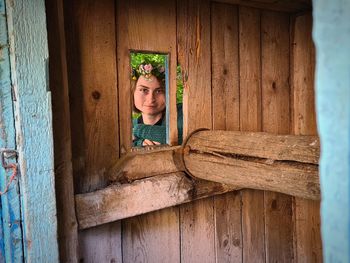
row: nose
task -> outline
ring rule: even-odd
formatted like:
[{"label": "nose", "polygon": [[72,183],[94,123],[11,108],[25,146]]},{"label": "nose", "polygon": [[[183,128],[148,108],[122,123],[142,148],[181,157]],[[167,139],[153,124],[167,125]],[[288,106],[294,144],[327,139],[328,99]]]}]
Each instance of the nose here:
[{"label": "nose", "polygon": [[153,103],[154,102],[156,101],[156,97],[154,93],[152,92],[150,92],[147,97],[147,99],[148,101]]}]

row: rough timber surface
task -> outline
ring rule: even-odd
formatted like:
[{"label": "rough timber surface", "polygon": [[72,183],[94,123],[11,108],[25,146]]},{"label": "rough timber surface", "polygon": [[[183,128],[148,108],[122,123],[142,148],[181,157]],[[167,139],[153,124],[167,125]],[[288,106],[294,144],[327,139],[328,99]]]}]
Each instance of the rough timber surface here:
[{"label": "rough timber surface", "polygon": [[73,175],[71,145],[70,112],[69,104],[66,53],[66,48],[64,28],[63,0],[55,0],[46,2],[47,25],[48,31],[49,53],[50,58],[49,62],[50,86],[52,93],[53,129],[54,141],[55,183],[57,206],[58,228],[58,237],[60,256],[60,262],[78,262],[78,227],[76,219],[74,198]]},{"label": "rough timber surface", "polygon": [[19,165],[22,213],[24,248],[24,256],[27,262],[59,262],[57,238],[57,229],[56,206],[54,183],[54,163],[53,148],[51,95],[47,81],[47,64],[48,56],[46,22],[45,5],[44,0],[28,1],[6,1],[8,25],[10,40],[10,50],[12,82],[16,96],[15,107],[16,144],[19,155],[18,161]]},{"label": "rough timber surface", "polygon": [[[240,54],[239,58],[240,102],[240,131],[261,131],[262,112],[261,103],[261,45],[261,11],[254,8],[239,6],[239,46]],[[265,233],[264,228],[265,221],[264,214],[264,195],[263,191],[253,190],[242,190],[242,219],[243,261],[248,262],[263,262],[265,259]]]},{"label": "rough timber surface", "polygon": [[[117,96],[116,45],[115,10],[115,1],[111,0],[96,1],[92,0],[80,0],[72,1],[64,0],[67,53],[68,77],[71,119],[72,155],[75,193],[85,193],[107,186],[107,170],[119,157],[119,130]],[[79,232],[79,260],[86,262],[98,262],[115,261],[121,258],[121,246],[120,221],[108,225],[94,228]],[[119,244],[113,248],[111,244]]]},{"label": "rough timber surface", "polygon": [[[289,56],[290,52],[289,37],[289,16],[286,16],[282,13],[263,11],[261,16],[262,54],[262,131],[288,135],[291,131],[290,96],[289,75],[290,71],[289,66]],[[265,192],[265,235],[266,257],[266,262],[290,262],[293,258],[293,228],[292,205],[292,197],[285,195],[272,192]]]},{"label": "rough timber surface", "polygon": [[[238,7],[236,6],[217,3],[212,3],[211,8],[211,26],[212,32],[211,36],[212,68],[212,93],[213,129],[230,130],[239,130],[239,67],[238,63],[231,63],[239,60],[238,11]],[[215,257],[216,262],[242,262],[242,250],[243,244],[242,240],[241,207],[241,193],[237,191],[214,197],[215,248]]]},{"label": "rough timber surface", "polygon": [[[292,74],[291,78],[292,82],[293,118],[293,133],[299,135],[316,135],[317,131],[315,107],[314,83],[315,61],[315,48],[311,37],[312,29],[312,13],[305,14],[293,17],[292,32],[292,47],[291,68]],[[293,205],[295,235],[294,258],[299,262],[322,262],[322,243],[320,230],[320,201],[307,200],[295,197]]]},{"label": "rough timber surface", "polygon": [[[184,98],[183,102],[184,118],[184,136],[186,136],[195,129],[202,128],[212,128],[212,120],[211,77],[210,20],[210,0],[177,0],[177,39],[178,61],[182,69],[184,84]],[[184,205],[180,207],[181,254],[181,262],[215,262],[215,226],[214,219],[213,198],[208,198]]]}]

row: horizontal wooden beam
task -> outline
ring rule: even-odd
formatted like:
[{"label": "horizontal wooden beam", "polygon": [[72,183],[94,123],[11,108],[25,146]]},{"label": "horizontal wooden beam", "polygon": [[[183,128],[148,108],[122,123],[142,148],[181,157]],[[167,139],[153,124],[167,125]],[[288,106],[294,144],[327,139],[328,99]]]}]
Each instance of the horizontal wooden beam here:
[{"label": "horizontal wooden beam", "polygon": [[182,149],[179,145],[175,147],[169,147],[157,149],[153,149],[148,151],[141,150],[133,152],[128,153],[117,162],[108,172],[109,177],[110,181],[115,182],[123,182],[121,183],[129,182],[161,174],[175,173],[176,172],[185,171],[182,160]]},{"label": "horizontal wooden beam", "polygon": [[183,147],[172,147],[156,149],[146,152],[142,151],[132,152],[126,155],[109,171],[111,180],[118,183],[101,190],[75,196],[77,218],[80,229],[87,228],[114,221],[185,203],[194,200],[244,188],[260,189],[279,192],[310,199],[320,199],[320,192],[318,170],[319,148],[319,138],[311,136],[277,135],[264,133],[217,131],[197,131],[189,136]]},{"label": "horizontal wooden beam", "polygon": [[185,146],[184,153],[184,164],[188,172],[194,177],[215,182],[238,186],[240,188],[249,188],[274,191],[310,199],[320,199],[320,191],[318,170],[319,146],[319,141],[317,137],[313,136],[276,135],[264,133],[250,133],[219,131],[200,131],[191,135]]},{"label": "horizontal wooden beam", "polygon": [[200,180],[193,180],[187,177],[184,173],[179,172],[156,176],[135,181],[130,184],[113,185],[101,190],[85,194],[79,194],[75,196],[76,208],[77,217],[80,229],[83,229],[122,219],[173,206],[214,195],[220,194],[238,189],[237,187]]},{"label": "horizontal wooden beam", "polygon": [[304,163],[318,164],[320,153],[320,144],[318,136],[278,135],[270,133],[258,132],[217,131],[205,130],[193,133],[187,140],[185,151],[189,151],[186,147],[194,151],[213,154],[217,153],[224,154],[233,154],[243,156],[285,161],[292,161]]},{"label": "horizontal wooden beam", "polygon": [[212,2],[218,2],[237,5],[245,6],[250,7],[275,11],[279,11],[283,12],[294,13],[306,11],[310,11],[312,8],[312,1],[306,0],[215,0]]}]

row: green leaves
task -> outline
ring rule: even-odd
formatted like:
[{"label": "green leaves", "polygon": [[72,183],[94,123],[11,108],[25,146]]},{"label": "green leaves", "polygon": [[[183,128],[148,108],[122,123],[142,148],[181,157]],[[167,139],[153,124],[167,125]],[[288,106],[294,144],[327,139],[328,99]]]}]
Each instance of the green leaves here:
[{"label": "green leaves", "polygon": [[[154,65],[161,64],[165,66],[166,55],[162,54],[147,53],[143,53],[132,52],[130,55],[131,65],[132,69],[136,70],[139,66],[141,64],[152,64]],[[179,64],[177,67],[177,73],[176,71],[177,76],[176,78],[177,86],[176,99],[177,103],[182,103],[183,99],[183,83],[181,71],[181,67]]]}]

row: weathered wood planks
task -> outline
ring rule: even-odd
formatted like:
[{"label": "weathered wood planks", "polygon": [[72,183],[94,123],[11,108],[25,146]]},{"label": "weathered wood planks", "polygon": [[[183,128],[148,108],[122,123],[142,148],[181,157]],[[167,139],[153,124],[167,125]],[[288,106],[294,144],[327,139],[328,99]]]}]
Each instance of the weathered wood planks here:
[{"label": "weathered wood planks", "polygon": [[[177,43],[178,59],[182,69],[184,78],[184,99],[183,103],[184,117],[184,136],[186,136],[194,130],[200,128],[212,128],[212,107],[211,84],[211,51],[210,36],[211,32],[210,23],[210,0],[177,0]],[[181,262],[215,262],[215,242],[214,238],[215,234],[213,199],[209,198],[184,205],[180,207],[181,254]]]},{"label": "weathered wood planks", "polygon": [[79,223],[79,228],[82,229],[134,216],[184,203],[209,196],[226,192],[231,191],[238,188],[230,186],[203,181],[191,181],[184,173],[178,172],[138,180],[130,184],[114,185],[108,187],[91,193],[76,195],[76,204],[77,216]]},{"label": "weathered wood planks", "polygon": [[[240,131],[261,131],[262,118],[261,85],[261,28],[260,23],[262,10],[241,6],[239,8],[239,46],[240,54],[239,58],[240,80]],[[262,191],[254,190],[242,190],[242,227],[243,249],[243,258],[245,262],[261,262],[265,260],[265,237],[264,194]]]},{"label": "weathered wood planks", "polygon": [[66,47],[64,27],[63,0],[56,0],[54,1],[46,1],[46,12],[50,19],[47,19],[49,52],[50,60],[49,59],[50,87],[52,94],[53,127],[55,174],[55,183],[57,206],[58,234],[60,261],[65,262],[76,262],[79,260],[78,255],[78,226],[75,213],[74,190],[73,177],[71,142],[70,115],[68,77],[66,55]]},{"label": "weathered wood planks", "polygon": [[[178,147],[165,149],[151,153],[147,157],[150,164],[160,158],[159,153],[166,157],[171,156],[176,151],[178,155],[183,154],[182,158],[178,156],[176,162],[185,162],[179,165],[187,170],[193,177],[206,180],[191,181],[183,172],[169,172],[165,174],[151,175],[144,174],[140,176],[137,172],[134,178],[131,173],[127,178],[123,177],[118,178],[123,182],[127,181],[131,183],[113,185],[101,190],[85,194],[76,195],[76,206],[80,228],[85,228],[157,210],[236,189],[249,188],[280,192],[312,199],[319,199],[318,165],[309,161],[315,159],[319,156],[318,138],[314,136],[277,135],[262,133],[225,131],[199,131],[192,134],[184,146],[184,150]],[[145,153],[132,153],[132,157],[119,161],[126,167],[132,167],[136,170],[142,170],[143,163],[138,162],[136,168],[134,160],[145,157]],[[277,153],[266,150],[272,145]],[[304,151],[310,153],[302,155],[296,153]],[[173,162],[170,167],[177,167]],[[294,151],[287,151],[292,147]],[[240,240],[239,236],[234,240]]]},{"label": "weathered wood planks", "polygon": [[185,145],[185,152],[189,151],[193,151],[201,153],[210,153],[224,156],[226,154],[234,154],[238,156],[249,157],[253,157],[272,160],[289,161],[312,164],[318,164],[320,153],[320,144],[318,136],[307,136],[279,135],[270,133],[258,132],[219,131],[211,131],[207,130],[193,133],[188,139]]},{"label": "weathered wood planks", "polygon": [[262,9],[276,11],[286,12],[293,13],[312,10],[311,9],[311,5],[312,5],[311,1],[305,0],[249,0],[251,1],[243,0],[215,0],[216,2],[220,2],[224,3],[237,5],[249,7]]},{"label": "weathered wood planks", "polygon": [[[238,11],[238,7],[233,5],[228,5],[220,3],[212,3],[211,8],[211,24],[212,32],[211,37],[212,51],[212,92],[213,130],[239,130],[239,107],[240,103],[239,92],[239,51],[239,35],[238,26],[239,22]],[[236,262],[238,263],[243,261],[242,249],[243,245],[242,235],[241,212],[241,192],[234,192],[214,197],[214,213],[215,235],[215,262]]]},{"label": "weathered wood planks", "polygon": [[[177,56],[176,33],[176,0],[169,1],[155,0],[146,1],[138,0],[129,0],[127,1],[117,1],[117,11],[116,24],[118,35],[117,43],[118,63],[118,81],[119,95],[118,99],[120,123],[120,152],[122,156],[129,151],[131,147],[132,130],[131,127],[131,107],[130,64],[130,51],[135,51],[157,53],[165,53],[169,55],[169,95],[170,103],[167,108],[171,113],[169,121],[170,123],[170,142],[173,144],[177,139],[177,134],[175,129],[177,121],[176,114],[176,74]],[[169,245],[163,247],[162,255],[171,255],[166,261],[170,262],[180,257],[178,213],[172,212],[178,208],[175,208],[152,215],[140,216],[136,219],[124,220],[122,224],[123,228],[122,247],[126,262],[134,262],[134,258],[141,251],[145,252],[139,259],[144,262],[157,262],[159,259],[152,249],[148,251],[144,249],[143,245],[145,239],[150,244],[155,244],[158,240]],[[158,160],[155,164],[149,164],[144,161],[141,170],[145,171],[147,166],[159,165],[164,168],[169,162],[162,164]],[[157,231],[147,231],[146,229],[150,227],[155,230],[158,228],[157,222],[162,226],[168,226],[163,231],[161,237]],[[141,232],[133,231],[133,229],[137,229],[144,230]],[[129,241],[134,240],[133,245]]]},{"label": "weathered wood planks", "polygon": [[[315,107],[314,82],[315,62],[315,49],[312,39],[312,16],[310,12],[299,16],[292,17],[292,31],[291,40],[292,54],[291,58],[292,104],[292,121],[293,133],[297,135],[316,135],[317,131]],[[294,257],[297,262],[322,262],[322,247],[320,223],[320,202],[317,201],[295,198],[293,203],[294,229],[295,236],[294,241]]]},{"label": "weathered wood planks", "polygon": [[[174,173],[174,172],[185,171],[182,160],[182,148],[178,146],[178,147],[165,148],[155,149],[151,151],[145,151],[131,152],[123,156],[108,172],[110,181],[127,182],[132,182],[132,181],[161,174]],[[152,164],[150,165],[144,165],[146,164]]]},{"label": "weathered wood planks", "polygon": [[319,144],[318,138],[314,136],[275,135],[263,133],[257,133],[226,131],[200,131],[195,133],[187,140],[184,151],[184,165],[189,173],[195,177],[206,180],[237,186],[241,188],[249,188],[274,191],[302,197],[310,199],[320,199],[320,193],[318,172]]},{"label": "weathered wood planks", "polygon": [[[263,11],[261,15],[261,41],[262,88],[262,131],[283,134],[290,134],[290,112],[289,57],[290,53],[289,38],[289,32],[290,26],[289,21],[289,17],[282,13]],[[292,205],[292,197],[272,192],[265,192],[264,197],[265,221],[265,236],[266,258],[266,262],[286,262],[291,261],[293,254],[293,228]]]},{"label": "weathered wood planks", "polygon": [[[106,170],[119,159],[119,128],[117,76],[116,35],[115,19],[116,15],[115,1],[111,0],[95,1],[91,0],[85,1],[68,1],[64,1],[67,54],[68,76],[71,121],[72,155],[75,193],[87,193],[106,186],[108,181]],[[115,222],[109,225],[93,228],[79,232],[79,260],[86,262],[101,262],[116,261],[121,258],[121,245],[120,222]],[[116,244],[114,248],[108,244]]]}]

